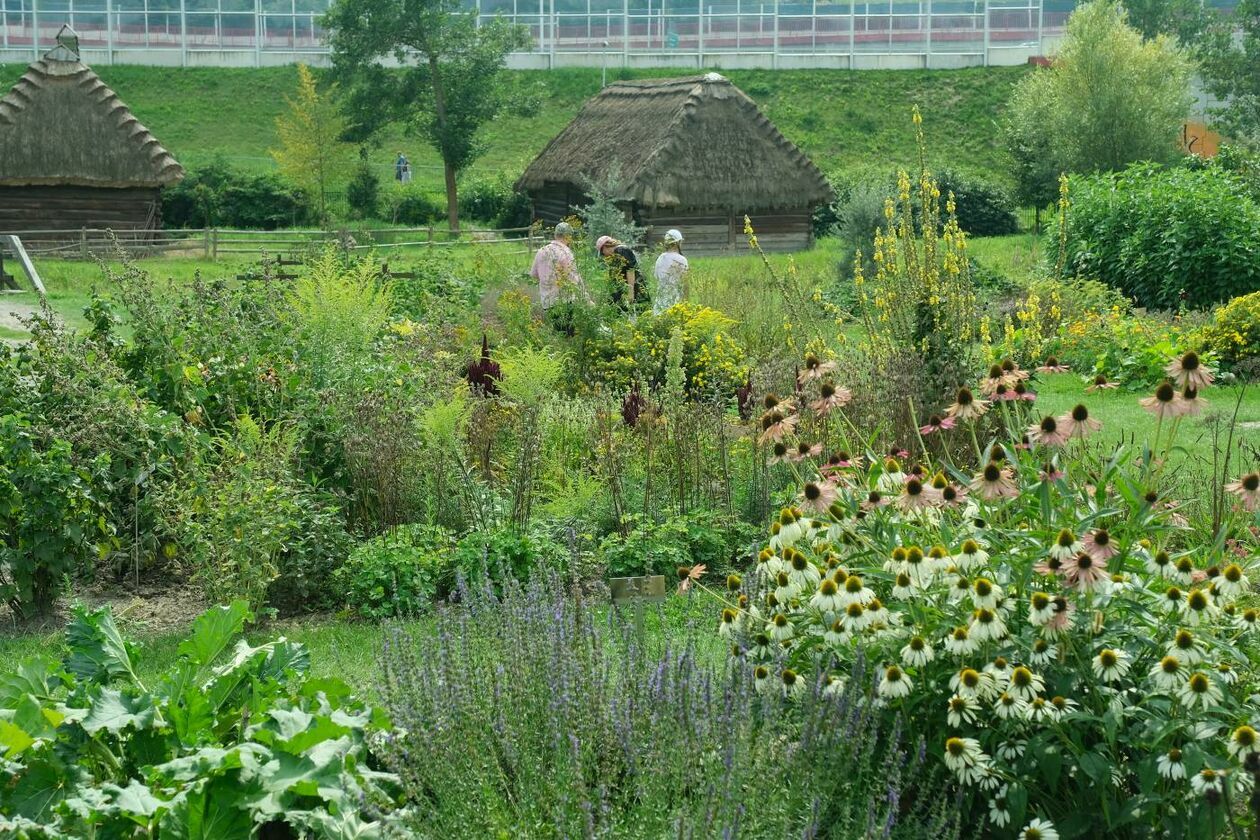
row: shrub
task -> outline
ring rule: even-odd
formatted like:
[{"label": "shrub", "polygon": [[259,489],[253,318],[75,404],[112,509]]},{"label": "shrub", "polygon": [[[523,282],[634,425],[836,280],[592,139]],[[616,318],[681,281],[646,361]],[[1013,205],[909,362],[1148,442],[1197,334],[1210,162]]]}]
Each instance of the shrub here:
[{"label": "shrub", "polygon": [[385,202],[389,220],[396,224],[422,226],[431,224],[444,218],[446,214],[445,202],[438,197],[424,191],[421,187],[414,185],[403,185],[395,182],[386,192]]},{"label": "shrub", "polygon": [[251,175],[238,172],[220,159],[203,167],[193,170],[178,184],[163,191],[163,224],[168,227],[221,227],[271,229],[313,223],[316,214],[309,198],[273,173]]},{"label": "shrub", "polygon": [[[814,681],[867,681],[865,663],[879,663],[879,702],[889,719],[899,717],[910,731],[932,733],[928,751],[963,787],[978,819],[986,813],[994,830],[1036,817],[1052,820],[1061,837],[1226,834],[1220,827],[1248,796],[1259,756],[1252,651],[1260,617],[1250,600],[1254,547],[1229,547],[1222,535],[1254,522],[1254,475],[1228,487],[1243,498],[1219,531],[1189,525],[1168,477],[1151,474],[1175,446],[1176,423],[1151,423],[1132,447],[1092,446],[1083,441],[1099,428],[1083,405],[1046,422],[1023,401],[999,402],[979,423],[959,401],[951,413],[959,427],[924,431],[945,439],[945,454],[916,453],[920,470],[904,473],[898,461],[874,458],[871,466],[832,464],[824,478],[807,471],[798,503],[779,512],[755,568],[724,601],[721,630],[743,670],[756,676],[767,693],[780,693],[784,668]],[[1019,369],[998,367],[981,389],[1012,391],[1025,377]],[[1179,383],[1201,384],[1201,365],[1178,373]],[[1169,385],[1178,417],[1195,413]],[[1154,414],[1161,396],[1142,403]]]},{"label": "shrub", "polygon": [[531,203],[528,194],[515,191],[513,187],[513,180],[504,172],[491,177],[468,178],[460,185],[459,194],[461,214],[468,218],[479,220],[494,228],[527,228],[533,220]]},{"label": "shrub", "polygon": [[699,511],[670,518],[659,524],[637,518],[630,520],[634,526],[626,536],[612,535],[606,537],[599,548],[610,577],[619,577],[663,574],[672,577],[678,568],[704,564],[711,574],[724,575],[727,571],[742,565],[741,560],[750,554],[757,541],[757,530],[734,516],[715,511]]},{"label": "shrub", "polygon": [[996,184],[952,170],[947,169],[935,174],[938,188],[943,198],[953,194],[958,225],[961,230],[973,236],[999,236],[1017,233],[1019,229],[1014,200],[1006,189]]},{"label": "shrub", "polygon": [[365,149],[360,152],[360,162],[346,187],[346,201],[353,213],[360,219],[373,218],[377,215],[380,196],[380,178],[370,164]]},{"label": "shrub", "polygon": [[448,531],[436,526],[404,525],[359,545],[333,576],[338,590],[344,594],[344,603],[362,617],[374,619],[414,615],[426,611],[435,599],[449,590],[453,583],[453,557],[454,541]]},{"label": "shrub", "polygon": [[70,444],[62,440],[51,440],[36,434],[30,423],[20,415],[0,415],[0,599],[7,601],[18,616],[30,617],[49,613],[69,576],[88,568],[99,547],[104,549],[110,538],[103,507],[92,491],[94,486],[103,485],[109,457],[103,453],[90,463],[80,467],[74,466]]},{"label": "shrub", "polygon": [[1231,367],[1260,357],[1260,291],[1237,297],[1215,311],[1211,322],[1195,332],[1192,341],[1197,347],[1217,354],[1223,364]]},{"label": "shrub", "polygon": [[405,805],[394,817],[401,834],[419,838],[512,836],[524,826],[546,826],[545,835],[653,839],[663,837],[951,837],[959,834],[957,818],[939,792],[938,779],[924,774],[921,741],[895,725],[878,725],[859,689],[843,696],[803,685],[799,704],[757,694],[739,672],[715,669],[686,645],[658,651],[613,632],[589,601],[575,601],[556,584],[537,579],[525,591],[512,587],[501,601],[485,594],[440,615],[435,628],[413,638],[397,634],[383,653],[384,695],[394,728],[381,743],[383,764],[404,780]]},{"label": "shrub", "polygon": [[528,581],[538,572],[563,575],[567,567],[568,549],[544,534],[520,533],[511,529],[475,530],[460,539],[454,551],[454,567],[465,579],[474,584],[487,580],[499,585],[511,580]]},{"label": "shrub", "polygon": [[1234,177],[1215,169],[1162,168],[1140,163],[1120,173],[1074,178],[1070,184],[1072,203],[1067,222],[1067,256],[1075,273],[1107,282],[1145,307],[1175,309],[1183,305],[1203,307],[1260,289],[1260,261],[1255,258],[1255,243],[1260,241],[1260,206],[1242,190]]},{"label": "shrub", "polygon": [[0,832],[9,837],[219,837],[282,836],[375,837],[381,828],[360,816],[363,798],[384,796],[391,777],[367,769],[367,727],[382,720],[354,698],[341,680],[308,678],[309,654],[303,646],[281,639],[253,646],[238,637],[249,614],[244,602],[209,610],[194,622],[189,637],[180,643],[172,666],[157,678],[141,680],[136,646],[121,636],[108,610],[89,612],[80,607],[66,632],[67,656],[60,665],[43,657],[24,661],[0,684],[0,742],[4,747],[5,784],[0,787]]}]

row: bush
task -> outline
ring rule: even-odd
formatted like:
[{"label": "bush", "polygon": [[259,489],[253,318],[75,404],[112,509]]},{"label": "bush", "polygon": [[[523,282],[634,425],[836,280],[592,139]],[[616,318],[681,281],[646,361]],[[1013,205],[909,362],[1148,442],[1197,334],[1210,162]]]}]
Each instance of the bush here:
[{"label": "bush", "polygon": [[436,526],[404,525],[364,543],[356,548],[333,576],[338,590],[344,594],[344,603],[362,617],[374,619],[410,616],[426,611],[437,597],[449,591],[454,582],[453,559],[454,541],[448,531]]},{"label": "bush", "polygon": [[314,223],[317,214],[309,198],[274,174],[247,174],[236,171],[220,159],[190,172],[180,183],[164,191],[162,200],[163,224],[169,228],[196,227],[219,227],[270,229]]},{"label": "bush", "polygon": [[360,162],[346,187],[346,200],[352,212],[360,219],[372,218],[377,215],[380,196],[380,178],[370,164],[364,150],[360,156]]},{"label": "bush", "polygon": [[497,585],[513,580],[528,581],[538,571],[563,575],[567,568],[568,552],[566,548],[545,535],[518,532],[510,529],[476,530],[460,539],[454,553],[454,565],[459,574],[474,585],[487,580]]},{"label": "bush", "polygon": [[1183,305],[1200,308],[1260,289],[1260,260],[1256,259],[1256,243],[1260,241],[1260,205],[1247,195],[1235,177],[1215,169],[1162,168],[1140,163],[1120,173],[1072,178],[1070,189],[1072,203],[1067,222],[1067,257],[1075,273],[1104,281],[1135,299],[1141,307],[1175,309]]},{"label": "bush", "polygon": [[461,216],[481,221],[493,228],[527,228],[533,221],[531,202],[528,194],[515,191],[513,187],[513,179],[502,172],[493,177],[469,178],[459,186],[459,199]]},{"label": "bush", "polygon": [[1224,365],[1231,367],[1260,358],[1260,291],[1234,298],[1215,312],[1211,323],[1204,326],[1195,333],[1192,340],[1198,348],[1215,353]]},{"label": "bush", "polygon": [[524,591],[511,587],[503,599],[475,595],[469,605],[440,613],[435,629],[391,641],[383,657],[385,699],[394,728],[379,750],[384,765],[404,780],[405,805],[395,816],[400,835],[420,838],[517,836],[527,826],[546,826],[533,834],[654,840],[663,837],[957,837],[960,829],[936,778],[923,774],[922,739],[894,725],[878,725],[860,688],[844,696],[803,684],[800,703],[755,694],[751,681],[732,670],[716,669],[689,647],[657,650],[650,643],[627,643],[589,601],[575,601],[558,584],[537,579]]},{"label": "bush", "polygon": [[726,572],[742,564],[739,558],[747,558],[758,541],[757,529],[729,514],[705,510],[673,517],[659,524],[637,518],[632,520],[634,526],[627,536],[609,535],[599,548],[610,577],[620,577],[663,574],[672,578],[678,568],[704,564],[710,574],[724,576]]},{"label": "bush", "polygon": [[[934,431],[957,446],[938,457],[925,449],[915,477],[892,459],[804,475],[797,506],[784,508],[775,519],[755,567],[725,599],[720,635],[732,648],[734,665],[754,675],[767,693],[779,693],[785,668],[810,685],[829,680],[868,683],[867,663],[877,663],[882,714],[930,737],[931,762],[949,770],[966,793],[977,837],[985,813],[994,832],[1037,818],[1052,820],[1060,837],[1228,836],[1226,825],[1249,797],[1260,748],[1256,725],[1253,636],[1260,628],[1260,614],[1252,604],[1253,544],[1230,546],[1225,534],[1247,533],[1254,521],[1253,476],[1224,488],[1242,497],[1224,508],[1219,528],[1190,526],[1167,481],[1150,482],[1151,469],[1178,446],[1166,420],[1120,430],[1134,446],[1090,445],[1098,426],[1083,405],[1047,422],[1009,400],[977,422],[955,407],[957,429]],[[999,367],[987,384],[991,394],[1022,382],[1022,372]],[[1202,492],[1221,498],[1220,474]]]},{"label": "bush", "polygon": [[91,558],[110,540],[103,507],[94,494],[93,487],[104,482],[109,456],[103,453],[92,462],[79,468],[74,465],[70,445],[63,440],[49,440],[35,433],[29,422],[19,415],[0,415],[0,599],[7,601],[18,616],[30,617],[49,613],[69,576],[90,567]]},{"label": "bush", "polygon": [[944,170],[936,174],[937,184],[943,198],[954,195],[956,217],[960,229],[973,236],[999,236],[1017,233],[1019,229],[1014,200],[1006,189],[996,184],[952,170]]},{"label": "bush", "polygon": [[209,610],[194,622],[189,637],[179,644],[172,667],[157,677],[142,682],[136,646],[122,637],[108,610],[89,612],[79,607],[66,633],[67,657],[59,664],[43,657],[24,661],[0,685],[0,742],[4,747],[5,784],[0,786],[0,834],[25,838],[84,837],[378,837],[379,827],[362,817],[363,801],[384,796],[391,777],[368,769],[367,728],[381,719],[351,696],[349,687],[334,678],[309,678],[310,656],[302,645],[280,639],[255,646],[238,637],[250,615],[243,602]]},{"label": "bush", "polygon": [[386,192],[385,201],[389,221],[396,224],[419,226],[429,225],[444,218],[446,214],[445,200],[426,192],[418,185],[404,185],[394,182],[393,186]]}]

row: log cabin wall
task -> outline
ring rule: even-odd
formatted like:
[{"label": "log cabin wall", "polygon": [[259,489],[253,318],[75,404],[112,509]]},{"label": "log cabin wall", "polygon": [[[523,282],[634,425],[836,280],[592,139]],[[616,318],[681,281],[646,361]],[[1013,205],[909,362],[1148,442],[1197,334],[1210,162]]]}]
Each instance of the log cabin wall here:
[{"label": "log cabin wall", "polygon": [[0,186],[0,232],[35,230],[42,231],[65,231],[65,237],[54,234],[38,237],[39,240],[77,239],[81,228],[120,230],[153,230],[161,228],[161,201],[159,188],[99,188],[72,186]]},{"label": "log cabin wall", "polygon": [[[684,252],[696,254],[716,254],[746,251],[749,245],[744,230],[744,212],[731,212],[717,209],[691,210],[659,208],[637,211],[636,222],[647,228],[646,238],[649,248],[658,248],[665,232],[671,228],[678,228],[684,235]],[[762,249],[768,252],[782,252],[804,250],[813,244],[811,213],[809,207],[796,210],[752,211],[747,212]]]}]

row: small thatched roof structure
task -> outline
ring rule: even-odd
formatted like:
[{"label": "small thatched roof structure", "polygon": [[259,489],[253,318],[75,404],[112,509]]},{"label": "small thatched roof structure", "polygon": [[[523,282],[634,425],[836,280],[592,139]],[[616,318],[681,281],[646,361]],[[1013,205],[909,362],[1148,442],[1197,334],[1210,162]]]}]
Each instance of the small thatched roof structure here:
[{"label": "small thatched roof structure", "polygon": [[536,157],[517,182],[517,189],[536,192],[549,183],[601,182],[614,166],[618,168],[624,194],[613,197],[646,208],[709,207],[777,209],[813,206],[830,200],[831,190],[819,169],[765,117],[754,102],[722,75],[711,73],[700,76],[660,80],[619,81],[610,85],[588,101],[571,123]]},{"label": "small thatched roof structure", "polygon": [[0,103],[0,186],[67,186],[121,188],[168,186],[181,180],[185,170],[101,79],[79,59],[77,37],[64,26],[56,47],[32,65]]}]

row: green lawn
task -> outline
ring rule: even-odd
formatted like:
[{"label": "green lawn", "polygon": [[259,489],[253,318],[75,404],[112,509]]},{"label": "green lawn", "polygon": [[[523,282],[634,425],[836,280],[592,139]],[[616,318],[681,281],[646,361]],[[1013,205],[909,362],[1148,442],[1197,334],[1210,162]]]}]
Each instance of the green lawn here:
[{"label": "green lawn", "polygon": [[[1005,181],[1007,168],[994,124],[1023,68],[978,68],[961,70],[851,72],[839,70],[766,71],[723,71],[754,99],[787,137],[802,147],[825,172],[869,169],[914,168],[918,158],[910,117],[911,106],[918,105],[924,113],[924,126],[931,161]],[[252,69],[189,68],[181,69],[117,65],[94,68],[170,151],[188,167],[199,166],[220,155],[241,168],[260,172],[274,167],[268,153],[277,143],[275,120],[296,88],[295,67]],[[484,132],[486,154],[471,167],[473,176],[504,172],[514,177],[599,89],[600,69],[567,68],[550,71],[522,71],[511,75],[518,101],[538,104],[533,113],[496,119]],[[440,159],[425,144],[394,129],[384,132],[370,154],[386,179],[396,151],[404,150],[412,162],[416,181],[440,193]],[[0,65],[0,91],[7,90],[26,68],[20,65]],[[625,72],[626,77],[693,75],[694,69]]]}]

